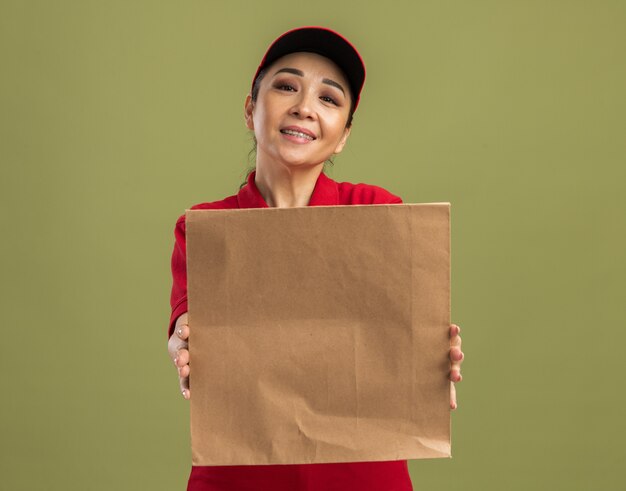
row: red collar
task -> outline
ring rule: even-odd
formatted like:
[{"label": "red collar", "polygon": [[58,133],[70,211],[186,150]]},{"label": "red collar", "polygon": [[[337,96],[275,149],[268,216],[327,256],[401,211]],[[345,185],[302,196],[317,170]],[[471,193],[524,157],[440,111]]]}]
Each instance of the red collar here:
[{"label": "red collar", "polygon": [[[309,202],[308,206],[339,205],[339,195],[337,183],[321,172],[318,178]],[[253,171],[248,178],[247,184],[238,192],[237,196],[239,208],[267,208],[268,206],[258,189],[255,183],[255,177],[256,171]]]}]

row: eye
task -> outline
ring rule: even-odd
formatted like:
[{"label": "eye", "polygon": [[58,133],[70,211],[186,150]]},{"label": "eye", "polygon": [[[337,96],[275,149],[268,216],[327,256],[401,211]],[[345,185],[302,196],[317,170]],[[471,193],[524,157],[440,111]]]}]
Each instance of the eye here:
[{"label": "eye", "polygon": [[325,96],[320,97],[320,98],[322,101],[330,103],[334,105],[338,105],[338,104],[335,99],[331,98],[333,97]]},{"label": "eye", "polygon": [[278,83],[274,86],[279,90],[292,92],[296,91],[295,87],[287,83]]}]

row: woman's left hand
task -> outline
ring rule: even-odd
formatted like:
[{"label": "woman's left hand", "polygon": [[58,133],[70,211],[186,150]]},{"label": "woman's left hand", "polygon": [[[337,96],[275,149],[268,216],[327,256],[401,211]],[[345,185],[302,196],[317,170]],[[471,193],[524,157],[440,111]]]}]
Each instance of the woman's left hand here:
[{"label": "woman's left hand", "polygon": [[453,324],[450,327],[450,352],[449,356],[451,361],[450,375],[451,385],[451,389],[450,408],[454,410],[457,407],[455,383],[462,380],[461,370],[460,366],[464,358],[464,355],[461,349],[460,326]]}]

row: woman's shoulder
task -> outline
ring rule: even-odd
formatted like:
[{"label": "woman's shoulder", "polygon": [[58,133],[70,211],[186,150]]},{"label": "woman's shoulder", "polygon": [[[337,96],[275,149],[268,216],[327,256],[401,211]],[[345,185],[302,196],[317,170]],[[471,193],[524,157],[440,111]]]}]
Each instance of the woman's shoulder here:
[{"label": "woman's shoulder", "polygon": [[233,195],[218,201],[200,203],[192,206],[188,209],[194,210],[209,209],[230,209],[239,208],[238,204],[237,195]]},{"label": "woman's shoulder", "polygon": [[[237,195],[233,195],[223,199],[211,202],[205,202],[194,205],[187,209],[194,210],[229,209],[239,208],[237,199]],[[177,219],[177,224],[184,224],[186,215],[184,214]]]},{"label": "woman's shoulder", "polygon": [[375,185],[363,183],[337,182],[340,204],[379,204],[402,203],[402,199],[385,188]]}]

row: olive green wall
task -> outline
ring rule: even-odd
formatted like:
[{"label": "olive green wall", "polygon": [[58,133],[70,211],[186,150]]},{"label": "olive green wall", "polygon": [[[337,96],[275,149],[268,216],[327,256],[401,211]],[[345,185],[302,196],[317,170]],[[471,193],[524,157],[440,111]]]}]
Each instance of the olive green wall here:
[{"label": "olive green wall", "polygon": [[624,482],[617,469],[626,459],[623,380],[625,241],[626,3],[622,1],[348,1],[286,2],[114,0],[0,1],[0,123],[3,341],[1,362],[0,488],[10,490],[77,490],[184,489],[189,468],[188,408],[178,392],[175,372],[165,352],[173,224],[189,205],[234,194],[245,173],[251,141],[243,123],[242,106],[253,73],[269,41],[292,26],[319,24],[338,29],[361,49],[369,76],[350,141],[330,173],[333,179],[378,184],[412,202],[450,201],[453,205],[453,319],[462,326],[467,359],[453,423],[453,459],[410,462],[415,489],[447,490],[616,489]]}]

